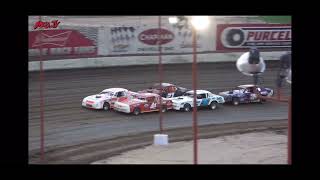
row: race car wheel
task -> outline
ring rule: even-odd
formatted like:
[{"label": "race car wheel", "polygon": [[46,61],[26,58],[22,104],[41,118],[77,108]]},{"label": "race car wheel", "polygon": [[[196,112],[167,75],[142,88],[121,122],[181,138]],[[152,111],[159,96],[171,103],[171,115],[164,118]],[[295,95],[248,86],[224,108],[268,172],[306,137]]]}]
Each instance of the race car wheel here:
[{"label": "race car wheel", "polygon": [[106,111],[110,110],[110,104],[106,102],[103,104],[103,109]]},{"label": "race car wheel", "polygon": [[233,102],[232,100],[233,105],[239,105],[239,99],[237,98],[233,98]]},{"label": "race car wheel", "polygon": [[183,109],[185,112],[189,112],[191,109],[191,105],[189,104],[185,104]]},{"label": "race car wheel", "polygon": [[167,110],[167,108],[166,107],[162,107],[162,112],[166,112]]},{"label": "race car wheel", "polygon": [[139,108],[135,108],[133,112],[134,115],[139,115],[140,113],[140,109]]},{"label": "race car wheel", "polygon": [[260,99],[260,103],[262,104],[266,102],[266,99]]},{"label": "race car wheel", "polygon": [[211,110],[213,110],[217,108],[217,102],[211,102],[209,106]]}]

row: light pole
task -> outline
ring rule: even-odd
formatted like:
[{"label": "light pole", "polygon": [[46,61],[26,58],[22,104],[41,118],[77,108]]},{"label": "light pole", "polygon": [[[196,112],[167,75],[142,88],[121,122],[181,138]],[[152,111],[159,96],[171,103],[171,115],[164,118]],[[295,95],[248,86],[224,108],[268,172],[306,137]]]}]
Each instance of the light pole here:
[{"label": "light pole", "polygon": [[192,28],[192,40],[193,54],[192,73],[193,91],[194,91],[193,98],[193,121],[194,139],[194,164],[198,164],[198,141],[197,143],[198,137],[197,110],[196,98],[197,82],[197,53],[196,49],[197,45],[196,38],[196,30],[194,27],[190,27]]},{"label": "light pole", "polygon": [[193,137],[194,141],[193,150],[193,160],[194,164],[198,164],[198,132],[197,111],[196,97],[197,83],[197,49],[196,51],[197,45],[196,37],[197,35],[197,30],[200,30],[206,28],[209,24],[209,18],[206,16],[192,16],[190,20],[187,16],[180,16],[176,17],[170,17],[168,21],[172,24],[177,24],[178,28],[179,26],[181,27],[185,26],[189,27],[189,19],[191,23],[192,37],[193,57],[192,70],[192,74],[193,94]]},{"label": "light pole", "polygon": [[[42,162],[44,159],[44,116],[43,107],[44,103],[43,96],[43,82],[44,78],[43,71],[43,66],[42,49],[42,39],[41,30],[38,31],[38,32],[40,39],[40,54],[39,58],[40,64],[40,70],[39,74],[40,80],[40,158]],[[40,15],[39,17],[39,21],[43,20],[42,19]]]},{"label": "light pole", "polygon": [[[162,90],[163,71],[162,66],[162,57],[161,36],[161,16],[158,16],[158,41],[159,57],[159,65],[158,69],[159,77],[159,84]],[[160,134],[164,133],[163,132],[163,123],[162,104],[162,99],[160,96],[160,103],[159,120],[159,124]]]}]

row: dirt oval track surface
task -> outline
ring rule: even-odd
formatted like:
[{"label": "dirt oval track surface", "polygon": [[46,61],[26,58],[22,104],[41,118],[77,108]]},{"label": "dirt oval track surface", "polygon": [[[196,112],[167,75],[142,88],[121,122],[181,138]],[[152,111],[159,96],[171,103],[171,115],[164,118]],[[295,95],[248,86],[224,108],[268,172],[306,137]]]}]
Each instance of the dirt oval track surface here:
[{"label": "dirt oval track surface", "polygon": [[[106,88],[115,87],[122,87],[134,91],[144,89],[158,81],[158,65],[150,65],[146,66],[116,67],[87,69],[48,71],[44,73],[45,85],[45,90],[44,94],[45,98],[44,116],[45,126],[45,150],[48,151],[56,148],[112,138],[119,136],[125,136],[142,132],[155,131],[159,129],[159,115],[157,112],[151,113],[147,113],[136,116],[110,111],[109,112],[85,109],[81,107],[81,102],[84,97],[90,95],[95,94]],[[198,111],[198,125],[219,124],[234,122],[263,121],[268,120],[287,119],[288,107],[286,103],[272,102],[267,102],[264,104],[245,104],[237,106],[227,105],[222,105],[217,109],[213,111],[205,109]],[[216,93],[227,90],[241,84],[251,84],[253,79],[238,72],[234,63],[208,63],[198,64],[198,89],[204,89]],[[29,78],[29,156],[39,151],[40,145],[40,123],[39,72],[31,72]],[[164,73],[164,82],[169,82],[187,88],[192,88],[192,83],[191,64],[163,65]],[[164,114],[163,120],[165,129],[192,126],[192,112],[185,112],[169,111]],[[263,77],[263,82],[265,87],[270,87],[275,89],[275,82],[278,66],[278,62],[267,62],[267,69]],[[282,91],[284,95],[290,95],[292,89],[286,82],[284,86]]]}]

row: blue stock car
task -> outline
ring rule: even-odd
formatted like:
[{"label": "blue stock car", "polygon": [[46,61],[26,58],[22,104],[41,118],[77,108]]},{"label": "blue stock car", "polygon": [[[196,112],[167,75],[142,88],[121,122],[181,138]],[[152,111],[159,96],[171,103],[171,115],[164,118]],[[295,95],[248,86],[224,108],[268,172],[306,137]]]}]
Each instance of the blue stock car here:
[{"label": "blue stock car", "polygon": [[265,99],[263,99],[259,98],[255,92],[257,92],[262,96],[266,96],[268,97],[273,96],[274,91],[273,90],[269,88],[265,88],[254,85],[248,84],[250,85],[241,85],[234,89],[230,91],[228,91],[220,92],[219,95],[223,96],[225,100],[226,103],[231,103],[234,105],[238,105],[241,103],[247,103],[258,102],[262,103],[265,102]]}]

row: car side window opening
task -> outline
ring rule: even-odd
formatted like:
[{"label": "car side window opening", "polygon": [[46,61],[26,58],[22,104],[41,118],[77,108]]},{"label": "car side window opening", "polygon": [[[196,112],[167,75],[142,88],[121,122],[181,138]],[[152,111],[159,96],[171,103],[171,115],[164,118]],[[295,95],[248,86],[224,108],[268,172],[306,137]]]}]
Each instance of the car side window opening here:
[{"label": "car side window opening", "polygon": [[147,100],[148,103],[153,103],[154,102],[154,98],[152,97],[148,97]]},{"label": "car side window opening", "polygon": [[250,89],[249,87],[249,92],[252,93],[253,93],[254,88],[252,86]]},{"label": "car side window opening", "polygon": [[124,92],[122,91],[123,92],[118,92],[117,97],[121,97],[124,96]]},{"label": "car side window opening", "polygon": [[205,98],[205,94],[198,94],[197,97],[197,99],[201,99]]},{"label": "car side window opening", "polygon": [[193,97],[193,93],[185,93],[185,96]]},{"label": "car side window opening", "polygon": [[145,101],[147,100],[143,97],[138,97],[139,100]]}]

